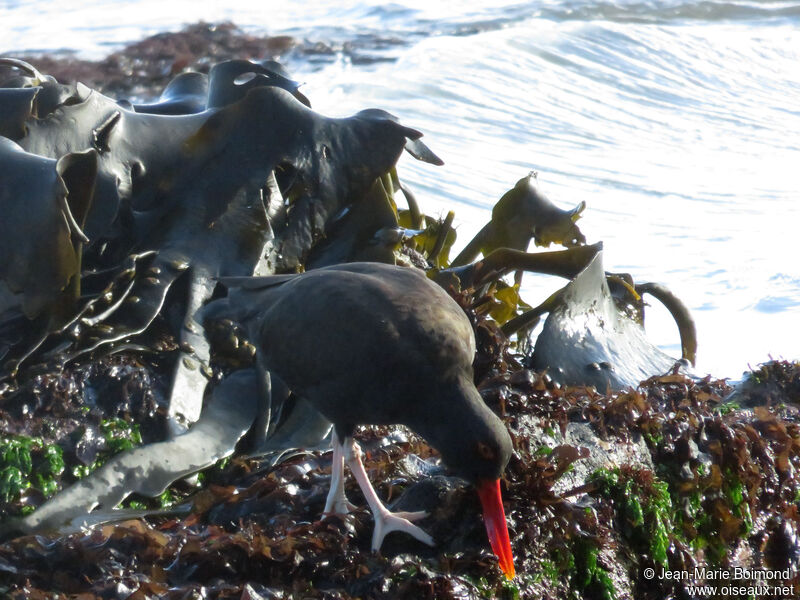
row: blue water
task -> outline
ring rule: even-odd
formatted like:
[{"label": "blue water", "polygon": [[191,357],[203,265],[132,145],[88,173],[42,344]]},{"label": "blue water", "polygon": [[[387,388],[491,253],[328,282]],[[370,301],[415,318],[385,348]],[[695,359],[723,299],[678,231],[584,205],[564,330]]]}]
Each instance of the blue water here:
[{"label": "blue water", "polygon": [[[699,327],[698,371],[736,378],[749,366],[773,358],[800,359],[800,242],[800,1],[767,2],[595,2],[421,2],[410,0],[383,5],[375,2],[264,3],[222,7],[215,3],[84,0],[75,2],[0,2],[0,52],[72,50],[82,57],[99,58],[127,42],[202,19],[211,22],[232,20],[249,32],[294,36],[297,47],[282,59],[299,80],[318,111],[340,117],[370,106],[385,108],[425,134],[425,140],[447,163],[439,169],[404,158],[399,170],[430,214],[454,210],[461,245],[487,221],[492,204],[532,168],[549,196],[565,208],[585,200],[588,206],[579,224],[590,242],[604,240],[606,269],[630,272],[636,280],[665,283],[691,307]],[[653,340],[672,354],[679,354],[677,331],[666,312],[656,305],[648,313],[647,329]],[[530,303],[539,302],[563,283],[549,277],[531,277],[522,290]]]}]

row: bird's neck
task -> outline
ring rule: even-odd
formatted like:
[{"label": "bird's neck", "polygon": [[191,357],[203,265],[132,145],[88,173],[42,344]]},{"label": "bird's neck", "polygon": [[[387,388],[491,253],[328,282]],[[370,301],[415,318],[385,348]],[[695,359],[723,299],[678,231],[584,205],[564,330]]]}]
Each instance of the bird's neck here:
[{"label": "bird's neck", "polygon": [[446,464],[457,471],[465,456],[478,439],[505,434],[492,431],[498,428],[503,429],[502,422],[486,405],[472,382],[465,378],[439,389],[435,400],[427,403],[423,410],[415,411],[406,424],[414,431],[420,435],[432,446],[438,450]]}]

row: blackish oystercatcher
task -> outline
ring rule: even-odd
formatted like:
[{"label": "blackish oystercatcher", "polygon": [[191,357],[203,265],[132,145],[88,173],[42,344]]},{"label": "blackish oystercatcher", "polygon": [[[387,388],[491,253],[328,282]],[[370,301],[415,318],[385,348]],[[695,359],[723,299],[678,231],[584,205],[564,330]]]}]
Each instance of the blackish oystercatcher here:
[{"label": "blackish oystercatcher", "polygon": [[225,278],[219,280],[229,288],[229,296],[212,302],[198,315],[201,321],[229,318],[242,326],[258,350],[265,365],[297,395],[307,399],[334,424],[331,487],[324,510],[329,514],[346,514],[352,507],[344,493],[344,462],[350,467],[369,505],[376,522],[371,546],[376,552],[389,531],[403,531],[432,546],[432,538],[412,522],[426,513],[391,513],[378,498],[364,470],[357,443],[352,438],[356,426],[363,424],[404,424],[439,451],[447,467],[476,486],[490,543],[507,578],[514,577],[513,561],[500,490],[500,478],[512,452],[511,440],[502,421],[486,406],[473,383],[474,334],[468,318],[454,300],[420,270],[375,263],[351,263],[322,268],[295,275]]}]

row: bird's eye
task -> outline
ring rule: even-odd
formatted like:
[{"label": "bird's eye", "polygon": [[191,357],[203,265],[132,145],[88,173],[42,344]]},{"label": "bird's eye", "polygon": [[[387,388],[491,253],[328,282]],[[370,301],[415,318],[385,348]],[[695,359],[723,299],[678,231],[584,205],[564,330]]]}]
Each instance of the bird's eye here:
[{"label": "bird's eye", "polygon": [[494,460],[495,456],[495,452],[491,448],[490,446],[483,442],[477,442],[477,449],[478,453],[484,460]]}]

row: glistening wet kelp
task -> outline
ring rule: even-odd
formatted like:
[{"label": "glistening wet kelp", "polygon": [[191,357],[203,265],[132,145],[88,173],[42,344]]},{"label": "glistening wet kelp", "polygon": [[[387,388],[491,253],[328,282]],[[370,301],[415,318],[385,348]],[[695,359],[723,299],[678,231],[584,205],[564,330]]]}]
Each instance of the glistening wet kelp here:
[{"label": "glistening wet kelp", "polygon": [[[99,296],[89,301],[65,327],[49,327],[48,345],[68,359],[87,351],[127,342],[146,331],[164,307],[167,294],[178,279],[184,280],[183,296],[171,303],[174,312],[182,302],[184,316],[173,315],[174,327],[183,354],[176,362],[170,413],[176,420],[196,420],[205,383],[202,366],[208,363],[208,346],[192,315],[212,294],[215,277],[299,269],[316,245],[328,236],[336,216],[363,200],[379,177],[391,172],[404,147],[419,158],[436,163],[442,162],[419,141],[420,133],[397,123],[397,119],[380,110],[365,110],[349,119],[328,119],[311,110],[284,89],[288,80],[272,65],[269,78],[257,73],[244,84],[218,75],[210,81],[207,112],[167,117],[126,110],[110,99],[81,85],[67,86],[62,104],[44,116],[31,109],[18,141],[28,149],[44,155],[57,155],[71,148],[91,147],[100,155],[98,182],[85,228],[92,237],[83,256],[86,273],[105,272],[114,277]],[[10,85],[41,89],[42,80],[57,85],[29,65],[12,63],[31,77],[11,80]],[[8,340],[17,347],[17,365],[29,357],[28,343],[37,347],[43,341]],[[147,258],[145,273],[125,264]],[[246,63],[253,72],[266,70],[261,64]],[[16,97],[19,87],[0,89]],[[226,64],[240,70],[245,60]]]},{"label": "glistening wet kelp", "polygon": [[[0,190],[0,202],[4,211],[0,236],[0,252],[4,256],[15,256],[17,260],[4,262],[0,268],[0,279],[4,284],[0,291],[0,312],[12,311],[18,307],[27,318],[32,319],[44,313],[58,324],[69,315],[79,296],[82,246],[89,241],[82,229],[92,201],[97,165],[97,154],[92,150],[65,154],[56,161],[26,152],[11,140],[0,137],[0,174],[3,184]],[[0,357],[6,353],[0,344]]]}]

